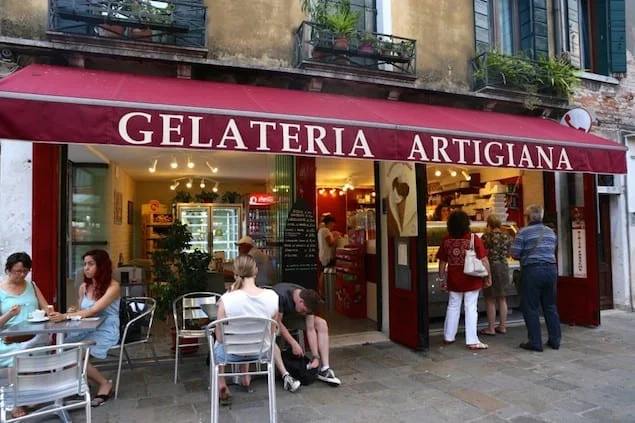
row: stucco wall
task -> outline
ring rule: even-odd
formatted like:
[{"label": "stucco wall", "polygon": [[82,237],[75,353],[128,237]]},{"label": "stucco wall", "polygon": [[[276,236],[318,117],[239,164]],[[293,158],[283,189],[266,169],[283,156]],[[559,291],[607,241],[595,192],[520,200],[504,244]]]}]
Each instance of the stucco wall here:
[{"label": "stucco wall", "polygon": [[47,26],[48,0],[0,0],[0,35],[30,39],[44,39]]},{"label": "stucco wall", "polygon": [[[128,262],[130,258],[134,258],[132,252],[133,229],[134,225],[128,224],[128,220],[127,205],[129,200],[134,202],[135,194],[135,184],[131,177],[118,167],[117,163],[111,162],[109,168],[109,182],[110,190],[108,194],[109,202],[107,206],[108,211],[107,218],[110,223],[109,228],[109,244],[108,249],[111,255],[112,262],[116,265],[120,253],[122,254],[124,263]],[[121,224],[114,224],[115,191],[122,193],[122,199]]]},{"label": "stucco wall", "polygon": [[469,61],[474,56],[474,15],[473,2],[450,0],[399,0],[392,3],[392,34],[417,40],[417,72],[421,81],[427,85],[444,89],[467,89],[470,84]]},{"label": "stucco wall", "polygon": [[207,0],[208,12],[208,45],[212,56],[221,59],[275,66],[291,67],[293,59],[293,50],[295,43],[293,34],[304,18],[300,8],[300,0],[278,0],[274,1],[260,0],[243,1],[231,0]]}]

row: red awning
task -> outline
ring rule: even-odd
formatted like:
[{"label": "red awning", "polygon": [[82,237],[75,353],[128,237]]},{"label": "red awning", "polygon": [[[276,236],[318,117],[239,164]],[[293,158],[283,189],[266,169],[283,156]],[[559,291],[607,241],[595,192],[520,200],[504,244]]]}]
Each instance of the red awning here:
[{"label": "red awning", "polygon": [[240,150],[259,153],[272,153],[434,163],[602,173],[626,173],[626,147],[605,139],[566,127],[548,119],[419,104],[270,88],[99,71],[77,68],[32,65],[0,80],[0,138],[33,141],[181,148],[209,150]]}]

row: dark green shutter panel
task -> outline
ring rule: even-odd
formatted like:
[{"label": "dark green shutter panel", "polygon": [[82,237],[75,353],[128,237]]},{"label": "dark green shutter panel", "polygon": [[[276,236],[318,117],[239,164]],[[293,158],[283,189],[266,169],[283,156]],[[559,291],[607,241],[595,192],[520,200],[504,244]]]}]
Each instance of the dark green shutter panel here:
[{"label": "dark green shutter panel", "polygon": [[613,73],[626,73],[627,69],[626,60],[626,29],[625,20],[626,22],[625,4],[625,0],[609,0],[609,51],[610,71]]},{"label": "dark green shutter panel", "polygon": [[547,10],[546,0],[519,0],[519,7],[520,33],[520,44],[521,50],[525,56],[532,59],[536,59],[549,56]]},{"label": "dark green shutter panel", "polygon": [[489,0],[474,0],[474,10],[475,32],[475,45],[476,53],[479,54],[485,52],[490,51],[490,4]]},{"label": "dark green shutter panel", "polygon": [[175,7],[173,13],[173,21],[175,26],[180,27],[184,26],[189,28],[186,33],[177,33],[175,36],[175,43],[177,46],[194,47],[206,47],[206,17],[207,9],[203,0],[181,0],[175,3]]},{"label": "dark green shutter panel", "polygon": [[51,31],[85,35],[92,35],[88,24],[80,19],[76,20],[72,19],[73,12],[77,13],[88,14],[88,7],[77,4],[75,0],[58,0],[52,4],[53,8],[51,22],[52,26]]}]

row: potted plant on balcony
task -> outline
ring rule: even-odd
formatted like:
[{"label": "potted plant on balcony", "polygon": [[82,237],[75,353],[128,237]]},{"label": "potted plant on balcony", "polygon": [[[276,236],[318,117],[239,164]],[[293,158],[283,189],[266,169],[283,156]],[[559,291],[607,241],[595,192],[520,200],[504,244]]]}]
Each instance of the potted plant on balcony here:
[{"label": "potted plant on balcony", "polygon": [[369,53],[371,54],[375,52],[376,47],[377,43],[377,39],[375,35],[369,32],[361,32],[359,39],[359,48],[358,46],[360,52]]},{"label": "potted plant on balcony", "polygon": [[409,40],[402,40],[398,45],[396,51],[397,56],[410,59],[414,56],[415,50],[415,44],[413,41]]},{"label": "potted plant on balcony", "polygon": [[[316,30],[330,32],[330,36],[334,39],[334,47],[338,49],[348,49],[350,37],[355,30],[358,23],[361,17],[360,12],[351,10],[351,5],[350,0],[301,0],[301,9],[310,16],[312,22],[316,24]],[[327,38],[322,34],[322,39]]]},{"label": "potted plant on balcony", "polygon": [[334,46],[337,49],[348,49],[351,35],[355,30],[360,18],[359,12],[349,10],[344,9],[327,15],[327,28],[335,35]]},{"label": "potted plant on balcony", "polygon": [[567,98],[574,92],[579,83],[579,79],[576,74],[577,70],[570,62],[566,56],[563,56],[550,59],[548,58],[540,58],[537,63],[538,68],[537,72],[540,83],[539,93],[552,94],[560,97]]}]

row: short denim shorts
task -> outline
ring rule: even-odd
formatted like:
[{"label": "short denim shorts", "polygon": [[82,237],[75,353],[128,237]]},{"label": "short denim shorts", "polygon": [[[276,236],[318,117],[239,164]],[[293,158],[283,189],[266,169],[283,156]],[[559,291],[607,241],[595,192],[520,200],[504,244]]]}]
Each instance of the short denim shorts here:
[{"label": "short denim shorts", "polygon": [[[245,356],[233,354],[225,354],[224,344],[220,343],[216,343],[214,347],[215,363],[236,363],[243,362],[256,361],[260,359],[257,355],[253,355]],[[264,355],[260,358],[266,358],[266,354],[262,354]]]}]

